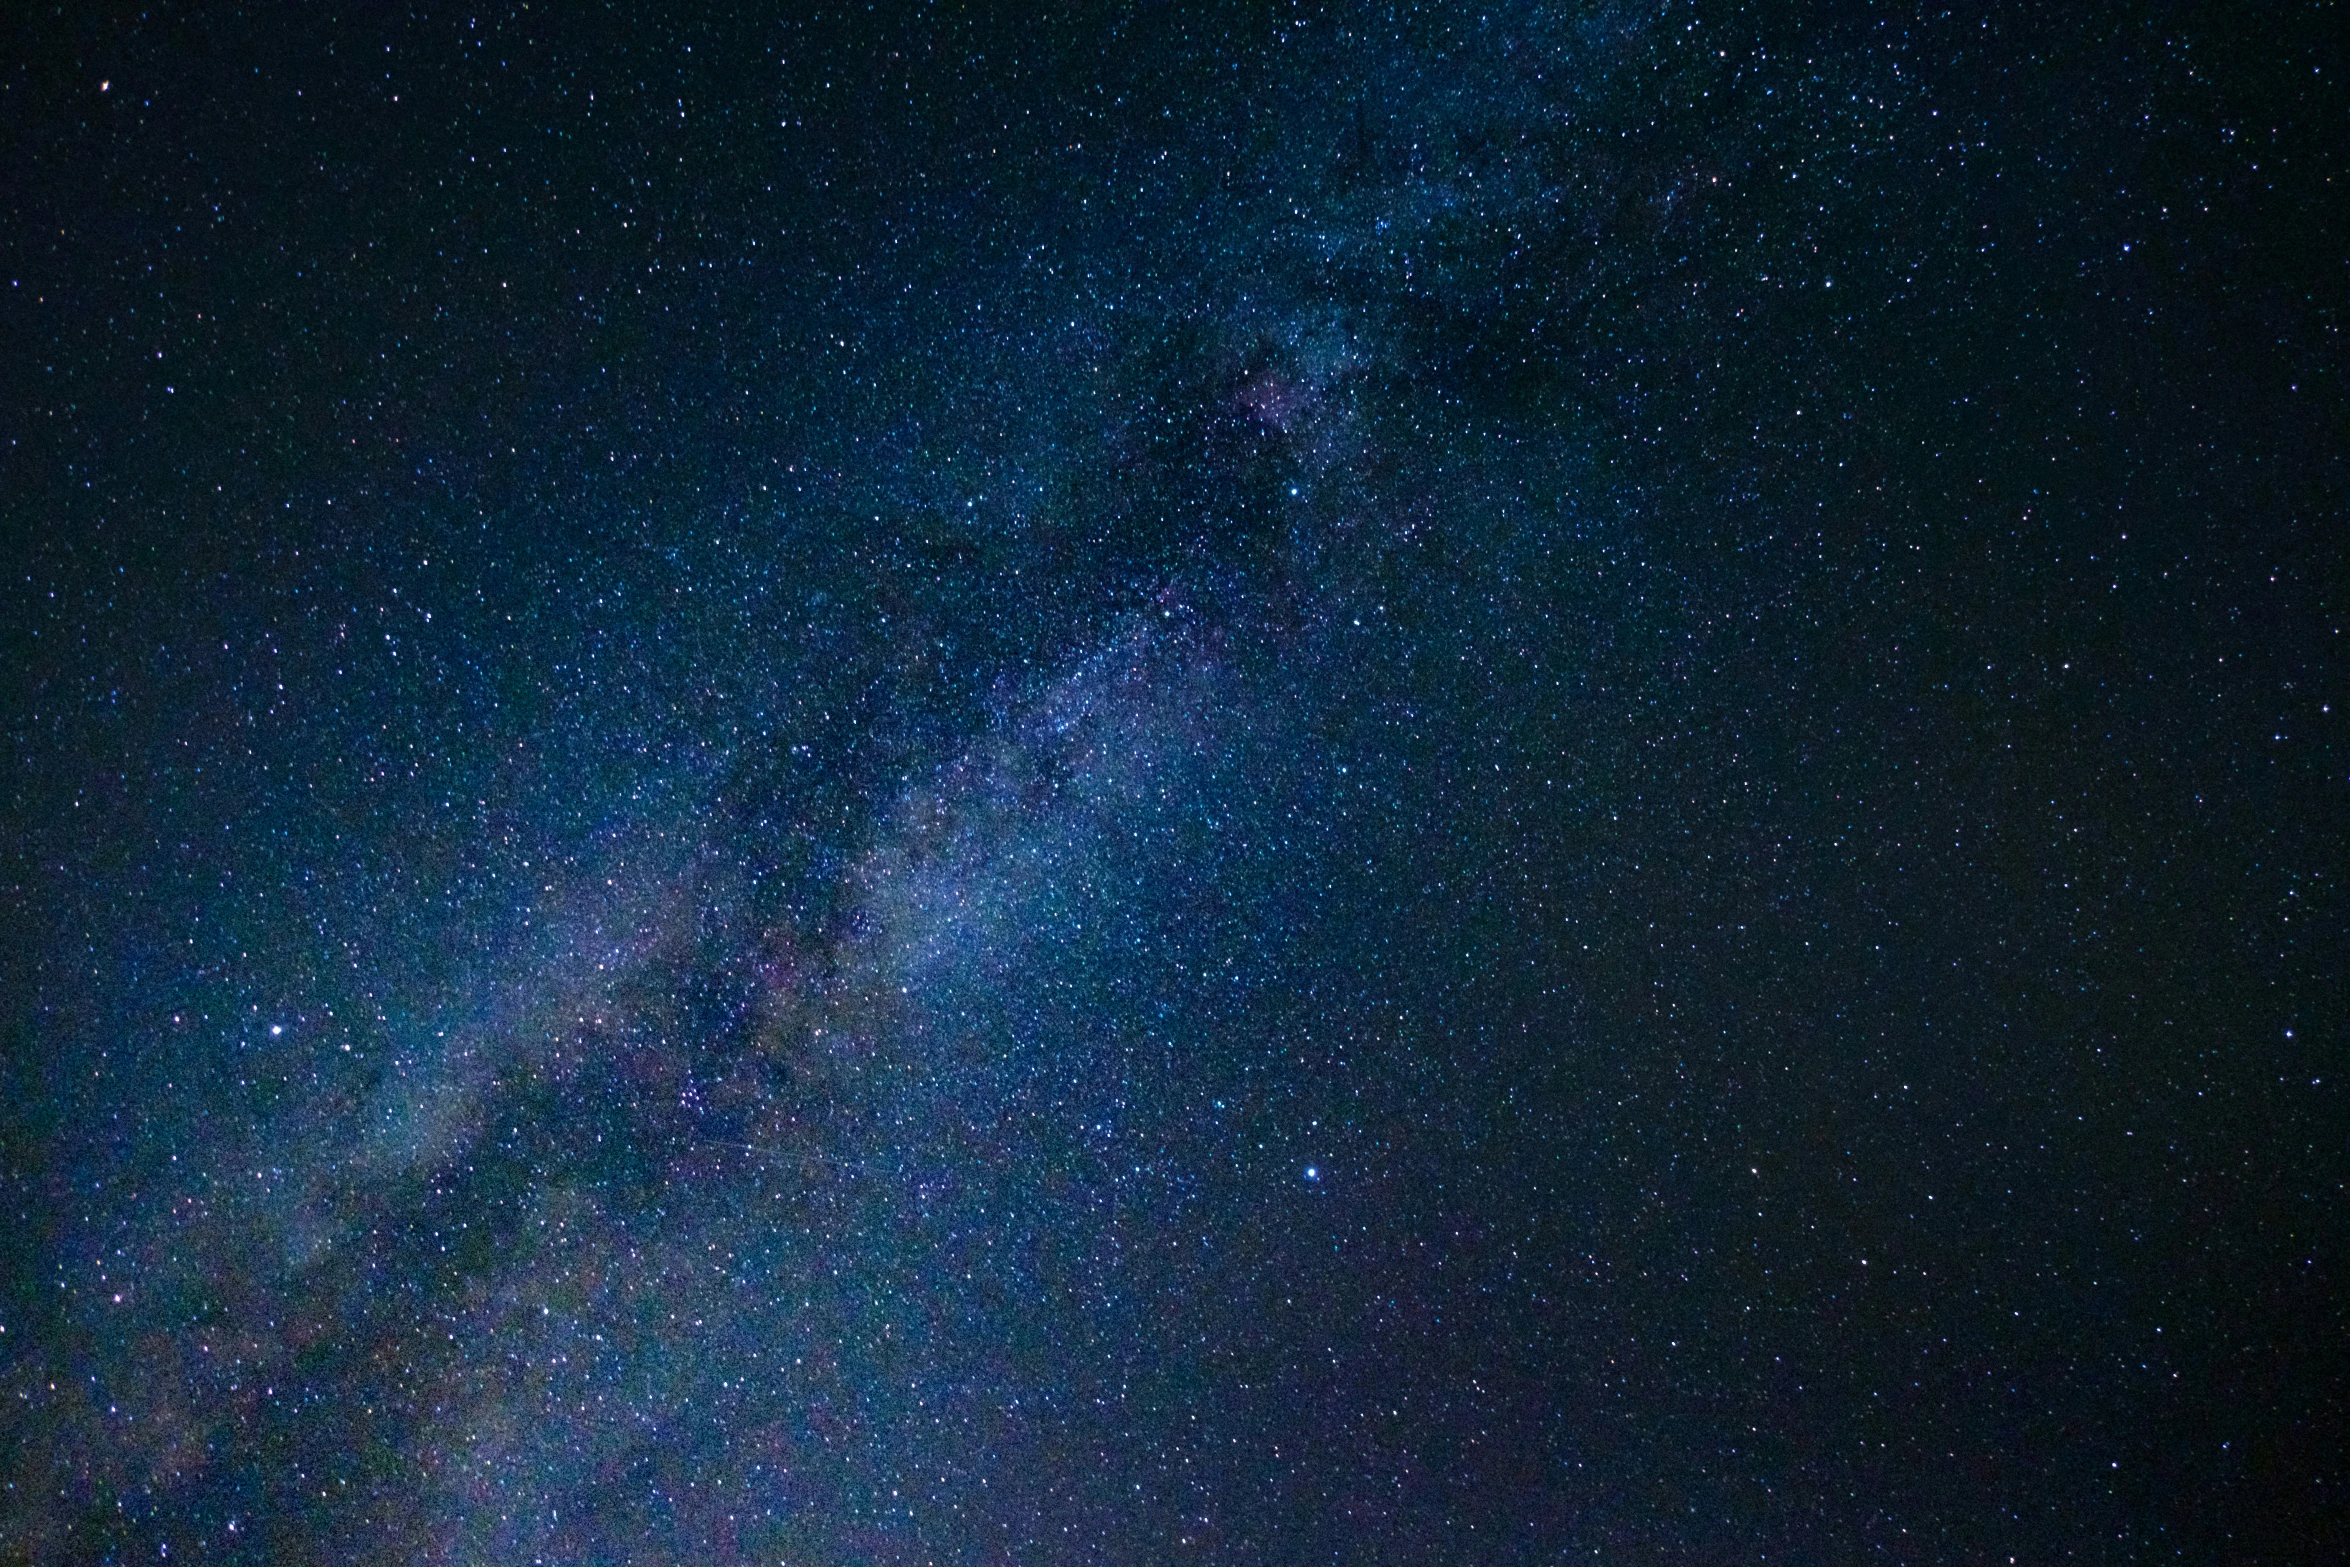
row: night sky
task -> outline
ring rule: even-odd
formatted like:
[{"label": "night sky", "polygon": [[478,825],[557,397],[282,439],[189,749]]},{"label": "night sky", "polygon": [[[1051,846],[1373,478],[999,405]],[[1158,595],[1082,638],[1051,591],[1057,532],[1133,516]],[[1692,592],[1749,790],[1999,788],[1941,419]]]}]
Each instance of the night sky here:
[{"label": "night sky", "polygon": [[2313,1560],[2350,1551],[2350,1121],[2347,1114],[2349,65],[2331,5],[1891,11],[1717,5],[780,9],[789,20],[541,3],[476,9],[57,8],[7,23],[0,74],[0,1560],[53,1563],[1362,1563]]}]

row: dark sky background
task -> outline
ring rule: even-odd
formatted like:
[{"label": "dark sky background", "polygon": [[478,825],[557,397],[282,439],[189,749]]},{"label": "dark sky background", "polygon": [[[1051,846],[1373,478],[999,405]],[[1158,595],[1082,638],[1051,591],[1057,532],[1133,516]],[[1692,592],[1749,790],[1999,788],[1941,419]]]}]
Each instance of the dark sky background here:
[{"label": "dark sky background", "polygon": [[767,17],[548,4],[470,8],[61,7],[17,14],[0,49],[0,1060],[0,1560],[831,1563],[2310,1560],[2350,1551],[2344,928],[2349,71],[2336,7],[1143,6],[1051,14],[885,5]]}]

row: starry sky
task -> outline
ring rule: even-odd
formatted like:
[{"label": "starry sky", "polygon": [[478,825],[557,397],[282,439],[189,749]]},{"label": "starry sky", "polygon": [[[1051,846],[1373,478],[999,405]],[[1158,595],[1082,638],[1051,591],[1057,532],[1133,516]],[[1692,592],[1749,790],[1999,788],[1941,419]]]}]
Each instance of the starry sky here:
[{"label": "starry sky", "polygon": [[0,84],[0,1561],[870,1564],[2300,1560],[2350,1549],[2345,684],[2345,57],[2330,5],[1882,9],[1728,4],[720,8],[472,7],[49,7],[9,22]]}]

